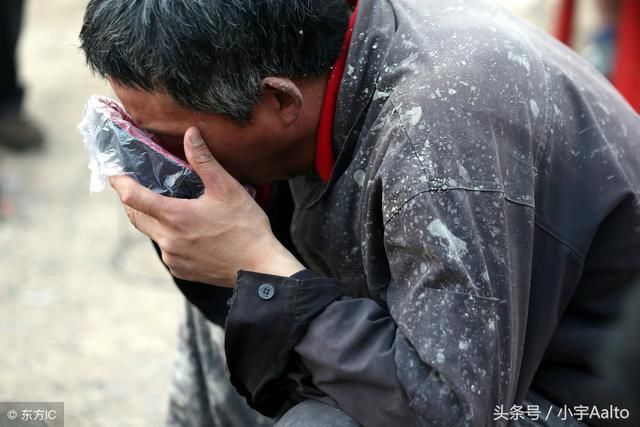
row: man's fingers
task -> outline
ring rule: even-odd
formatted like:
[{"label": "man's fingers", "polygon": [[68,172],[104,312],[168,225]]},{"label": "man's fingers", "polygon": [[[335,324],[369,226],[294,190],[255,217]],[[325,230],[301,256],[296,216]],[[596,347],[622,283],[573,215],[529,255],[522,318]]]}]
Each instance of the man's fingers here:
[{"label": "man's fingers", "polygon": [[119,196],[122,203],[138,211],[158,219],[162,219],[166,217],[167,206],[166,202],[168,198],[155,193],[139,184],[132,178],[128,176],[113,176],[109,178],[110,183]]},{"label": "man's fingers", "polygon": [[199,130],[195,127],[191,127],[186,131],[184,139],[185,154],[189,163],[193,168],[196,173],[202,180],[205,188],[215,189],[217,187],[223,187],[231,176],[227,172],[214,157],[203,139]]}]

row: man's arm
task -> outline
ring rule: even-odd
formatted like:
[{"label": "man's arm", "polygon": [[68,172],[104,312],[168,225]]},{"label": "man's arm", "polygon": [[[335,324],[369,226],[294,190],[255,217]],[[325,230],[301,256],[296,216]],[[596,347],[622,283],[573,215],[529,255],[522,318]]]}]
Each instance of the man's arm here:
[{"label": "man's arm", "polygon": [[[527,235],[518,232],[531,213],[528,208],[508,205],[500,192],[455,191],[420,194],[405,204],[385,226],[385,243],[391,274],[387,298],[389,312],[371,300],[344,298],[338,281],[306,272],[287,278],[244,272],[239,275],[227,323],[226,350],[232,382],[254,407],[273,416],[285,399],[310,383],[326,394],[325,403],[331,401],[362,425],[484,425],[491,422],[495,404],[513,404],[522,339],[525,311],[499,309],[499,302],[509,300],[513,307],[522,307],[525,293],[515,292],[517,263],[526,263],[527,253],[510,253],[510,240],[521,239],[520,248],[528,248]],[[273,294],[266,298],[259,293],[262,285],[273,285]],[[299,361],[308,371],[308,377],[301,376],[296,368]],[[455,217],[442,212],[455,207],[458,213]],[[475,218],[480,207],[486,221]]]}]

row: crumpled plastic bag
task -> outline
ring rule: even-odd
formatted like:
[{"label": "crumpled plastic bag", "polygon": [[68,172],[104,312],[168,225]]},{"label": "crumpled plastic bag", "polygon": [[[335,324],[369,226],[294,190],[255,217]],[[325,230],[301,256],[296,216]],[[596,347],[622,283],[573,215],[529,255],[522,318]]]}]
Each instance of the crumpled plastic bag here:
[{"label": "crumpled plastic bag", "polygon": [[109,176],[126,174],[132,176],[142,185],[161,195],[180,198],[198,198],[204,191],[203,183],[188,163],[170,153],[161,147],[155,136],[137,127],[121,105],[116,101],[106,97],[92,96],[86,106],[78,129],[84,138],[84,144],[89,156],[89,167],[91,171],[90,192],[99,192],[103,190]]}]

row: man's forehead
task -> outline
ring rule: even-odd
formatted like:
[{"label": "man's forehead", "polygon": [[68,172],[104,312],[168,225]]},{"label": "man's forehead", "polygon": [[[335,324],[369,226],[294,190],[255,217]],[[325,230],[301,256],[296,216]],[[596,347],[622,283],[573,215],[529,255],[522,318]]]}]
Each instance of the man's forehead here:
[{"label": "man's forehead", "polygon": [[141,114],[159,115],[164,114],[175,115],[180,112],[180,108],[171,98],[164,94],[127,86],[117,83],[110,82],[115,94],[127,109],[131,113],[135,112]]},{"label": "man's forehead", "polygon": [[167,95],[159,92],[154,92],[127,86],[116,82],[110,81],[111,86],[115,94],[122,104],[127,112],[132,118],[138,126],[154,133],[168,134],[177,133],[182,131],[183,122],[191,122],[196,119],[197,113],[189,112],[182,108]]}]

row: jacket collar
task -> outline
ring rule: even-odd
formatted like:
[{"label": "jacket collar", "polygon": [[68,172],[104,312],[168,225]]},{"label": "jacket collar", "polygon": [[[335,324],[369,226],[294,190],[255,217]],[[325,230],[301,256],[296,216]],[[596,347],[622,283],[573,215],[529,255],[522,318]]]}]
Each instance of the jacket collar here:
[{"label": "jacket collar", "polygon": [[340,177],[350,162],[361,127],[376,90],[376,83],[385,62],[393,34],[396,30],[394,10],[389,2],[376,0],[359,0],[357,6],[357,14],[352,15],[353,24],[351,41],[341,54],[346,55],[346,62],[340,75],[337,70],[332,74],[339,86],[335,100],[330,99],[326,90],[324,102],[335,106],[331,117],[321,116],[319,129],[331,130],[321,138],[316,139],[316,169],[311,173],[291,180],[292,188],[305,188],[312,205],[317,203],[331,186],[334,181]]},{"label": "jacket collar", "polygon": [[351,15],[339,57],[332,68],[328,78],[321,109],[319,125],[317,131],[315,165],[316,171],[320,177],[324,182],[328,182],[335,163],[335,159],[333,147],[333,129],[337,97],[344,72],[358,9],[357,2]]}]

